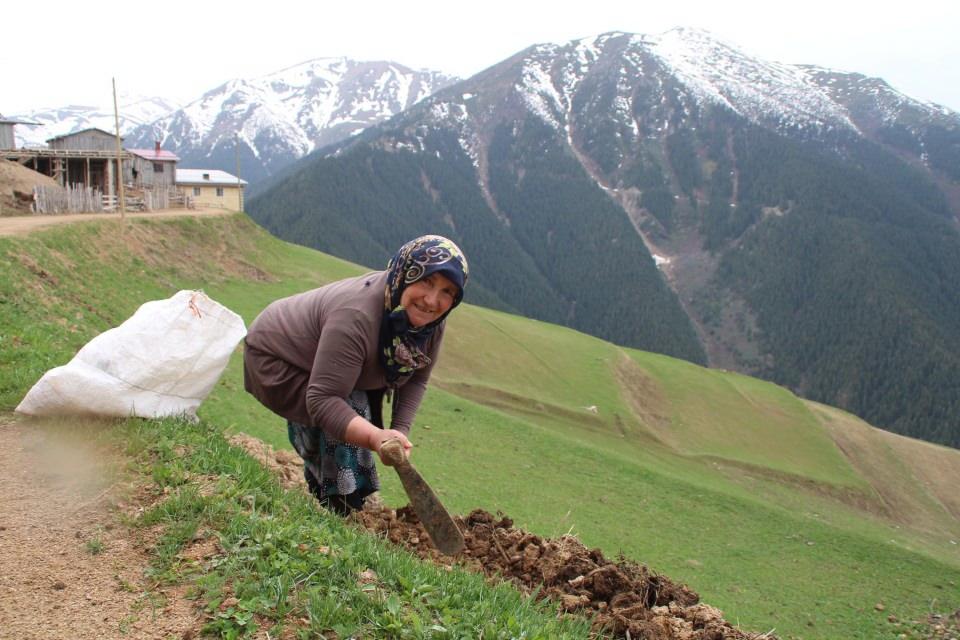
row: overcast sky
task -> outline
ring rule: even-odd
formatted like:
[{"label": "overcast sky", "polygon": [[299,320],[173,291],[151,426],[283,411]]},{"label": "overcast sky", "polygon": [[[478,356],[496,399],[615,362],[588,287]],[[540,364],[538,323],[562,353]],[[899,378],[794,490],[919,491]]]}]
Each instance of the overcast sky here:
[{"label": "overcast sky", "polygon": [[111,80],[115,76],[120,93],[159,96],[183,105],[231,78],[260,76],[313,58],[345,56],[359,60],[389,60],[417,68],[430,68],[465,78],[535,43],[565,42],[614,30],[655,35],[678,25],[702,28],[755,56],[780,62],[813,64],[881,77],[907,95],[960,110],[960,0],[914,0],[896,3],[897,11],[882,9],[894,2],[826,0],[787,2],[656,0],[559,2],[483,0],[479,2],[393,1],[342,2],[272,0],[250,4],[209,0],[163,0],[156,2],[85,2],[50,0],[40,3],[17,1],[4,6],[0,41],[0,112],[8,116],[38,108],[73,104],[112,105]]}]

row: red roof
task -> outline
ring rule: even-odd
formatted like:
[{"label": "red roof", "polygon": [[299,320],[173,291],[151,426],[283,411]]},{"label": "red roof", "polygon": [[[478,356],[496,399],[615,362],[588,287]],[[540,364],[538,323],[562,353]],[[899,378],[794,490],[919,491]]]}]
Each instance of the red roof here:
[{"label": "red roof", "polygon": [[125,149],[130,153],[151,161],[170,161],[175,162],[179,161],[179,157],[172,152],[166,150],[144,149]]}]

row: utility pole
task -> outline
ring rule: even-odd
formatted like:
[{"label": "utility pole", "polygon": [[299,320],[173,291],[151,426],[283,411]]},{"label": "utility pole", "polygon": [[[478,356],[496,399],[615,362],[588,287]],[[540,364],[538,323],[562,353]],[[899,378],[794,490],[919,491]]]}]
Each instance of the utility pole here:
[{"label": "utility pole", "polygon": [[115,78],[112,78],[113,90],[113,96],[115,116],[116,141],[117,157],[117,176],[119,187],[119,205],[121,220],[125,220],[125,196],[122,169],[122,150],[120,132]]},{"label": "utility pole", "polygon": [[235,146],[236,168],[238,195],[238,203],[240,212],[244,211],[243,193],[242,190],[240,174],[240,157],[239,134],[235,132]]}]

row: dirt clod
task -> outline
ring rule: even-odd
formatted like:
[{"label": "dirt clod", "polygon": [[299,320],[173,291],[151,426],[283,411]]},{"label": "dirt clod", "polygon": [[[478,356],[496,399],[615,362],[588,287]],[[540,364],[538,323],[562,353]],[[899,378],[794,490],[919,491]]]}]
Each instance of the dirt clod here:
[{"label": "dirt clod", "polygon": [[501,514],[494,515],[479,509],[455,519],[464,535],[466,547],[461,555],[452,559],[438,553],[409,506],[394,510],[381,506],[357,514],[353,517],[366,528],[410,550],[423,558],[444,564],[452,562],[488,576],[508,580],[527,595],[537,590],[538,596],[558,602],[563,611],[592,618],[595,629],[610,631],[618,637],[697,640],[744,639],[758,637],[735,628],[724,620],[719,610],[699,602],[699,596],[689,588],[652,572],[646,567],[621,558],[616,561],[608,560],[598,549],[589,549],[572,535],[554,539],[544,538],[514,527],[511,519]]}]

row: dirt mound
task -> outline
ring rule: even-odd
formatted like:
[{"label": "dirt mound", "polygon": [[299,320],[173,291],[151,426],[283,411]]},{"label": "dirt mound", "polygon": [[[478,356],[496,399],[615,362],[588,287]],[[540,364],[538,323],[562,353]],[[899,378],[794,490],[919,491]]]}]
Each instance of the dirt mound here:
[{"label": "dirt mound", "polygon": [[502,515],[496,516],[479,509],[464,517],[454,518],[465,537],[466,549],[456,558],[445,558],[434,549],[411,507],[394,510],[382,505],[355,515],[366,528],[426,558],[441,563],[454,563],[489,576],[508,580],[528,595],[536,590],[539,597],[555,599],[568,613],[592,617],[594,628],[619,637],[655,640],[711,640],[756,638],[760,636],[742,632],[725,621],[720,611],[699,601],[699,596],[687,587],[622,558],[615,562],[606,559],[599,550],[587,548],[572,535],[549,540],[513,527],[512,520]]},{"label": "dirt mound", "polygon": [[[901,634],[897,637],[907,637],[919,640],[951,640],[960,637],[960,608],[952,613],[948,614],[931,613],[923,620],[905,624],[910,633]],[[900,626],[899,622],[895,623]]]},{"label": "dirt mound", "polygon": [[55,189],[62,188],[53,179],[17,163],[0,158],[0,215],[22,215],[31,211],[33,187],[39,185]]},{"label": "dirt mound", "polygon": [[286,489],[294,488],[299,486],[306,487],[303,472],[302,460],[295,452],[285,450],[277,451],[271,446],[258,439],[243,433],[231,435],[228,440],[231,445],[244,449],[250,456],[256,459],[268,469],[279,477],[282,486]]},{"label": "dirt mound", "polygon": [[[622,638],[657,640],[710,640],[774,638],[767,634],[760,635],[743,632],[725,621],[720,610],[699,602],[699,596],[689,588],[650,571],[647,567],[621,558],[614,562],[605,558],[599,550],[587,548],[572,535],[550,540],[513,527],[511,518],[479,510],[455,519],[465,538],[466,549],[456,557],[443,556],[433,546],[412,508],[391,509],[375,499],[361,512],[351,516],[367,529],[415,553],[422,558],[446,565],[455,564],[490,577],[509,581],[523,592],[556,601],[570,615],[592,617],[594,629]],[[304,484],[301,459],[292,452],[274,450],[259,440],[239,433],[230,442],[243,448],[277,474],[287,488]]]}]

